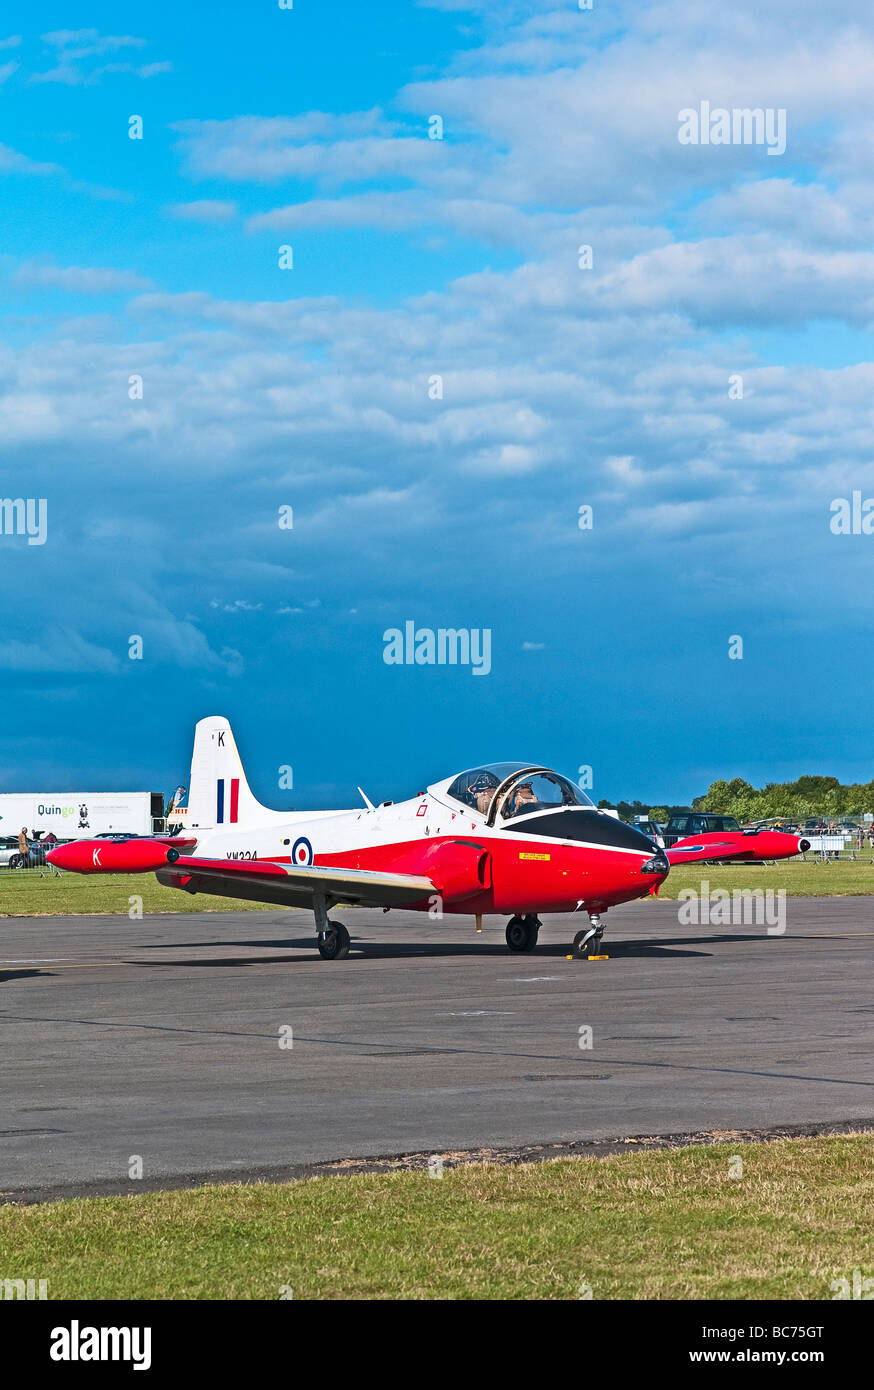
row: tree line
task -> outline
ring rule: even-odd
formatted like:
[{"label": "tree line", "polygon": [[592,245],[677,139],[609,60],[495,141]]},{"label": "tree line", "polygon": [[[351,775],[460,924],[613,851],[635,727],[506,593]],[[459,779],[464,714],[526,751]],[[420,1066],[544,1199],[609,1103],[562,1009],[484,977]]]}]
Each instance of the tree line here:
[{"label": "tree line", "polygon": [[[767,784],[759,790],[741,777],[715,780],[704,794],[693,799],[691,805],[652,805],[639,801],[619,801],[614,805],[622,819],[631,821],[636,815],[663,822],[672,815],[697,810],[733,816],[740,822],[784,816],[796,820],[817,816],[829,819],[860,816],[869,811],[874,812],[874,780],[868,783],[842,784],[836,777],[805,775],[792,782]],[[598,803],[599,808],[612,807],[614,803],[602,798]]]},{"label": "tree line", "polygon": [[836,819],[844,816],[857,817],[874,810],[874,781],[867,783],[842,784],[836,777],[805,775],[792,782],[770,783],[759,790],[740,777],[714,781],[704,795],[693,800],[692,808],[737,816],[739,820],[760,819],[783,815],[797,819],[806,817],[821,816],[827,819]]},{"label": "tree line", "polygon": [[[874,812],[874,780],[868,783],[842,784],[836,777],[805,775],[792,782],[767,784],[762,788],[756,788],[742,778],[720,779],[713,782],[704,794],[693,799],[691,805],[652,805],[637,800],[616,802],[615,806],[621,818],[630,821],[640,815],[663,823],[672,815],[697,810],[733,816],[740,822],[784,816],[796,820],[812,817],[836,819],[846,816],[859,818],[867,811]],[[614,803],[602,798],[598,803],[599,808],[613,807]]]}]

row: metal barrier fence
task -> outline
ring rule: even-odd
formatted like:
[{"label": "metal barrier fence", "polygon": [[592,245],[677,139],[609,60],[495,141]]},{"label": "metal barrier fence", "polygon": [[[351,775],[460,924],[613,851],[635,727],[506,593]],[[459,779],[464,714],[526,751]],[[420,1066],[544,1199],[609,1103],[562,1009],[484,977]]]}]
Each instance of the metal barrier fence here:
[{"label": "metal barrier fence", "polygon": [[36,863],[24,865],[0,864],[0,881],[7,878],[59,877],[62,871],[46,863]]},{"label": "metal barrier fence", "polygon": [[58,876],[60,871],[45,862],[45,856],[53,847],[52,842],[38,845],[31,841],[28,853],[24,857],[11,837],[0,844],[0,876]]},{"label": "metal barrier fence", "polygon": [[874,848],[866,834],[862,838],[831,835],[806,836],[810,843],[810,850],[800,856],[802,861],[825,862],[853,861],[874,863]]}]

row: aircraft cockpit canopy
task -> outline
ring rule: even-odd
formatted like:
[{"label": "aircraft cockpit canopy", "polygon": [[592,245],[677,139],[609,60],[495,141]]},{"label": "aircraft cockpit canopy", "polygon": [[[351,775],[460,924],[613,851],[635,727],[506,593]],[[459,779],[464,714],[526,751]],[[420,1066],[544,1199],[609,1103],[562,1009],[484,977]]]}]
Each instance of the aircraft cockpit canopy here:
[{"label": "aircraft cockpit canopy", "polygon": [[567,807],[593,807],[592,801],[569,779],[555,772],[526,763],[494,763],[466,771],[458,776],[448,787],[449,796],[494,821],[502,822],[539,811],[558,810]]}]

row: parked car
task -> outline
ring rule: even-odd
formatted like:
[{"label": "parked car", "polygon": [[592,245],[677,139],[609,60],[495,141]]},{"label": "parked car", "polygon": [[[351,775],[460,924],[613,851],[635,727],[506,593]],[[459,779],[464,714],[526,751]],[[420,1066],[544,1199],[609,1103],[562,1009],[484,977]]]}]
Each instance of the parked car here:
[{"label": "parked car", "polygon": [[46,845],[34,840],[28,840],[28,852],[26,856],[20,852],[18,844],[18,837],[0,837],[0,866],[4,865],[11,869],[29,868],[44,865],[46,861],[46,853],[54,846],[51,844]]},{"label": "parked car", "polygon": [[659,848],[664,848],[664,842],[662,836],[662,829],[657,823],[645,817],[635,816],[634,821],[634,827],[639,830],[645,835]]},{"label": "parked car", "polygon": [[712,813],[693,812],[671,815],[663,836],[665,848],[669,848],[679,840],[690,836],[718,832],[738,832],[741,828],[734,817]]},{"label": "parked car", "polygon": [[12,859],[18,857],[19,853],[17,836],[7,836],[5,837],[0,837],[0,866],[5,867],[10,867]]}]

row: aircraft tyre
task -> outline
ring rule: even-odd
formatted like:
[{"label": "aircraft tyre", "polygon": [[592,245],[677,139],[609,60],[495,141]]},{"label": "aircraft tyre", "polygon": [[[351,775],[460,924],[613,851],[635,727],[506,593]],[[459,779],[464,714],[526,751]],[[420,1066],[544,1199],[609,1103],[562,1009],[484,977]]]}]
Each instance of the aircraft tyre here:
[{"label": "aircraft tyre", "polygon": [[317,942],[319,952],[323,959],[330,960],[344,959],[348,957],[350,949],[350,937],[346,928],[340,922],[328,921],[326,932],[318,937]]},{"label": "aircraft tyre", "polygon": [[576,933],[573,943],[573,954],[578,959],[585,959],[591,954],[598,954],[603,931],[599,932],[591,928]]},{"label": "aircraft tyre", "polygon": [[534,950],[537,944],[540,923],[536,917],[526,916],[527,917],[514,916],[506,926],[506,942],[509,949],[515,952],[530,952]]}]

